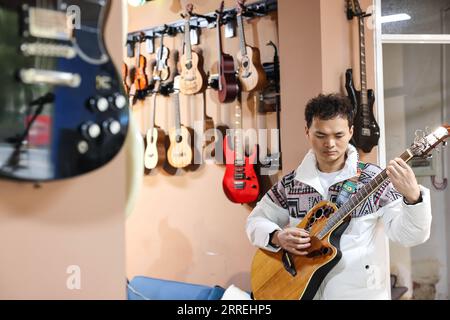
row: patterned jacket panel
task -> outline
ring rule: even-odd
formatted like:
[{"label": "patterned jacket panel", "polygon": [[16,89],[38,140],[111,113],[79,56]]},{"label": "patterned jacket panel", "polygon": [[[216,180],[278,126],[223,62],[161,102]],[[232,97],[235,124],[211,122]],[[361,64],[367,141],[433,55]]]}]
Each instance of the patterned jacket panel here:
[{"label": "patterned jacket panel", "polygon": [[[291,217],[295,219],[303,218],[311,208],[324,199],[321,194],[312,187],[296,179],[296,171],[292,171],[281,179],[281,181],[274,185],[267,193],[268,198],[278,206],[288,210]],[[378,190],[374,193],[352,213],[352,217],[359,217],[376,212],[382,207],[402,196],[393,186],[389,181],[385,181]],[[368,183],[383,170],[376,165],[368,163],[361,163],[362,169],[357,185],[357,191],[364,185]],[[338,195],[343,185],[343,181],[330,186],[328,194],[328,201],[335,203]]]}]

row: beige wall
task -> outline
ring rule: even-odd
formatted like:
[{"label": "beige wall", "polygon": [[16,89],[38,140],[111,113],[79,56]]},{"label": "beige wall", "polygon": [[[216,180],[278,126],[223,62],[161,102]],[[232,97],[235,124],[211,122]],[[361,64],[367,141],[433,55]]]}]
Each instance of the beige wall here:
[{"label": "beige wall", "polygon": [[[126,201],[125,156],[123,152],[107,166],[89,175],[65,181],[43,184],[38,190],[31,184],[0,181],[0,299],[125,299],[124,227],[125,205]],[[112,9],[106,32],[107,44],[117,63],[121,60],[121,42],[117,37],[121,32],[121,1],[112,1]],[[68,277],[67,268],[73,265],[79,266],[81,271],[81,290],[69,290],[66,285]]]},{"label": "beige wall", "polygon": [[[226,286],[232,283],[244,289],[250,289],[249,272],[254,249],[250,245],[244,231],[246,217],[251,211],[250,207],[233,204],[226,199],[221,186],[224,167],[208,163],[194,172],[181,171],[173,177],[159,170],[144,178],[143,187],[134,212],[127,222],[127,273],[130,278],[139,275],[196,283]],[[246,28],[247,42],[260,46],[264,62],[272,60],[272,51],[264,46],[268,40],[279,41],[281,65],[282,129],[283,172],[286,173],[296,168],[308,149],[303,133],[305,124],[303,119],[304,105],[312,97],[321,92],[339,91],[343,87],[342,76],[351,63],[350,53],[358,43],[352,43],[352,29],[345,16],[342,1],[279,0],[278,22],[274,16],[257,19]],[[155,0],[139,8],[129,8],[129,31],[135,31],[178,20],[185,1],[169,1]],[[209,115],[214,116],[216,122],[224,122],[231,126],[233,104],[219,106],[215,91],[208,90],[206,96],[206,107]],[[206,30],[201,34],[200,43],[205,59],[205,70],[216,69],[216,45],[215,30]],[[201,117],[202,99],[199,95],[188,104],[188,99],[182,97],[181,104],[182,122],[192,125],[193,121]],[[158,97],[156,122],[166,130],[172,125],[172,103],[168,98]],[[148,128],[151,104],[150,100],[145,103],[137,103],[132,110],[143,132]],[[198,13],[211,12],[219,6],[220,1],[192,0]],[[254,126],[253,106],[243,106],[245,128]],[[224,50],[229,53],[237,52],[238,44],[235,38],[224,40]],[[165,40],[170,49],[181,46],[181,38]],[[373,85],[373,60],[368,60],[369,85]],[[274,115],[267,118],[269,127],[274,127]],[[234,6],[235,0],[226,0],[226,8]],[[367,51],[371,51],[373,47],[368,36]],[[134,60],[126,60],[133,66]]]}]

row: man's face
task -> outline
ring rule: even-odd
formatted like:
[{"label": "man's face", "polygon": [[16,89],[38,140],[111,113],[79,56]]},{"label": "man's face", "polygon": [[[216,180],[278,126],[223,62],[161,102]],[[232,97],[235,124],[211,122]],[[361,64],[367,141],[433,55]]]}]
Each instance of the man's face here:
[{"label": "man's face", "polygon": [[353,134],[353,127],[349,129],[348,120],[339,116],[329,120],[322,120],[314,117],[310,129],[306,128],[306,133],[319,164],[331,165],[344,159],[348,144]]}]

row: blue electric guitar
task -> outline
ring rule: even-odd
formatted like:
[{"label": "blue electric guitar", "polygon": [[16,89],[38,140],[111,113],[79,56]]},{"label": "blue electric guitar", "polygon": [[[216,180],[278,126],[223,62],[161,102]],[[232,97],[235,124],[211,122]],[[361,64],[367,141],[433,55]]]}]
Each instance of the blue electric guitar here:
[{"label": "blue electric guitar", "polygon": [[128,104],[119,75],[106,49],[102,37],[104,24],[111,1],[97,0],[38,0],[18,1],[0,0],[0,177],[25,181],[47,181],[69,178],[90,172],[108,163],[120,150],[124,142],[128,128]]}]

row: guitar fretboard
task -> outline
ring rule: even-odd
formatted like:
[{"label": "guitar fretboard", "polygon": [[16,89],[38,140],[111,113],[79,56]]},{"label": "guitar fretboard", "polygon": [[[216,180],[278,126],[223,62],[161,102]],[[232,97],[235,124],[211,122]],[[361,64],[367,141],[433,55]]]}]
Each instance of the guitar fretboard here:
[{"label": "guitar fretboard", "polygon": [[217,20],[217,31],[218,51],[218,61],[219,85],[219,90],[222,90],[222,83],[220,73],[221,73],[222,65],[222,47],[221,28],[221,24],[220,22],[221,18],[221,14],[219,14]]},{"label": "guitar fretboard", "polygon": [[359,27],[360,49],[360,69],[361,91],[361,105],[363,116],[364,125],[369,127],[370,123],[370,111],[368,105],[367,81],[366,64],[365,38],[365,33],[364,16],[362,15],[358,17],[359,21]]},{"label": "guitar fretboard", "polygon": [[[341,207],[331,216],[327,222],[324,227],[317,235],[318,239],[322,239],[332,230],[344,219],[356,209],[360,205],[372,194],[378,190],[388,178],[386,171],[386,168],[367,184],[366,184],[355,194]],[[409,161],[412,157],[412,154],[409,149],[400,156],[405,162]]]},{"label": "guitar fretboard", "polygon": [[177,91],[176,90],[173,94],[174,99],[175,113],[175,126],[177,134],[179,134],[180,133],[181,125],[180,109],[180,105],[179,92]]},{"label": "guitar fretboard", "polygon": [[185,22],[184,30],[185,36],[185,47],[187,59],[190,60],[192,59],[192,52],[190,36],[190,20],[188,17]]},{"label": "guitar fretboard", "polygon": [[246,46],[245,33],[244,28],[242,15],[240,13],[237,17],[238,28],[239,32],[240,42],[240,48],[242,56],[246,56],[247,55]]},{"label": "guitar fretboard", "polygon": [[244,156],[243,137],[242,114],[242,110],[241,107],[239,103],[237,103],[235,107],[235,124],[234,141],[235,163],[236,166],[243,166],[245,160]]}]

